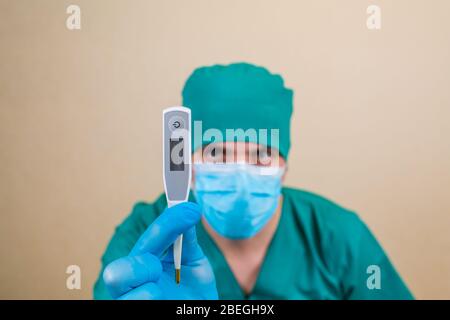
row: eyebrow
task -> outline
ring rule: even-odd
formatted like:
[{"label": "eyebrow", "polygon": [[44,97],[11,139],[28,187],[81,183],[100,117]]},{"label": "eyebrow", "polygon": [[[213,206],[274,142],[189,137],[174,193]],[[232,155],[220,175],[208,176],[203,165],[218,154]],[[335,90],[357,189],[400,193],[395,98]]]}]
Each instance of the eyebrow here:
[{"label": "eyebrow", "polygon": [[[231,146],[228,144],[219,144],[211,146],[212,142],[207,144],[203,145],[202,149],[206,149],[204,148],[209,147],[213,150],[216,151],[223,151],[227,152],[237,150],[241,150],[243,146],[237,146],[233,145]],[[272,148],[271,148],[267,146],[262,146],[258,145],[254,147],[254,146],[249,147],[248,145],[244,146],[244,150],[248,151],[250,153],[257,153],[263,151],[270,153],[272,152]]]}]

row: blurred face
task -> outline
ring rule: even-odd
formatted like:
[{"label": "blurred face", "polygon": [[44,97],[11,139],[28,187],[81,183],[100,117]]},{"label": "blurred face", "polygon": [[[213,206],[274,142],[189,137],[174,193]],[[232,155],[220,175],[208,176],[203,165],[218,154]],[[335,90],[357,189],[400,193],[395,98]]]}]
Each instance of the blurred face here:
[{"label": "blurred face", "polygon": [[227,142],[211,144],[199,149],[194,153],[193,180],[194,193],[209,226],[222,236],[231,239],[246,239],[254,236],[265,226],[274,214],[279,203],[285,170],[285,161],[279,154],[278,150],[253,143],[237,142],[232,143]]}]

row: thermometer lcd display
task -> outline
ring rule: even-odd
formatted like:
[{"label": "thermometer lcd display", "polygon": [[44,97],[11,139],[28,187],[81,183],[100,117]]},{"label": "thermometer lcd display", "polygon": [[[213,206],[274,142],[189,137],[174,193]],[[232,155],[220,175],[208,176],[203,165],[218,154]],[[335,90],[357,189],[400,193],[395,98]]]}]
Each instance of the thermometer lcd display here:
[{"label": "thermometer lcd display", "polygon": [[184,162],[184,149],[183,151],[184,142],[182,137],[181,137],[174,139],[170,138],[170,171],[183,171],[185,163]]}]

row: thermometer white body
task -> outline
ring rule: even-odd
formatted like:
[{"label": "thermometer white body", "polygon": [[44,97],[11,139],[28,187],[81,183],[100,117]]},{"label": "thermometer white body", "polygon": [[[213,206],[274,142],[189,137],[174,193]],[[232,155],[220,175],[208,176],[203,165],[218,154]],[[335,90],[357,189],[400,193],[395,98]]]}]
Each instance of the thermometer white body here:
[{"label": "thermometer white body", "polygon": [[[163,114],[163,178],[168,208],[182,202],[187,202],[189,193],[191,180],[191,111],[187,107],[177,106],[164,109]],[[180,283],[181,256],[182,252],[182,234],[174,242],[174,261],[176,282]]]}]

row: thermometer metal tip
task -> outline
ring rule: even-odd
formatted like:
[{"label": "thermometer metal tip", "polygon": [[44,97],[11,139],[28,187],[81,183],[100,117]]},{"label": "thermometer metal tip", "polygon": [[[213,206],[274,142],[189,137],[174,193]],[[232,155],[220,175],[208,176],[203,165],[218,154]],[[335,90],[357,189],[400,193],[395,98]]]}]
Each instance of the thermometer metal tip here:
[{"label": "thermometer metal tip", "polygon": [[178,285],[180,282],[180,269],[176,268],[178,269],[175,269],[175,280]]}]

